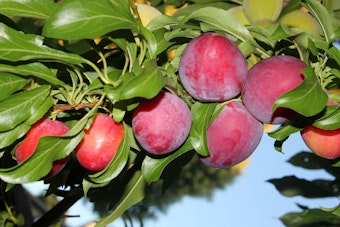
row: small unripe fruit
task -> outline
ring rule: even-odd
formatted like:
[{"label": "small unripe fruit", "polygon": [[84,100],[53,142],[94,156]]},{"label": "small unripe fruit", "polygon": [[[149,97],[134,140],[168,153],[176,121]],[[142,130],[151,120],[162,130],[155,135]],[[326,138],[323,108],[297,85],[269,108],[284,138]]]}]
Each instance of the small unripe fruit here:
[{"label": "small unripe fruit", "polygon": [[202,157],[201,161],[208,166],[216,168],[227,168],[237,164],[249,157],[254,152],[262,137],[263,133],[263,127],[262,123],[255,119],[241,103],[237,102],[229,102],[223,109],[212,123],[207,130],[207,141],[210,154],[206,157]]},{"label": "small unripe fruit", "polygon": [[[15,156],[18,163],[22,162],[29,158],[34,152],[37,147],[40,138],[44,136],[61,136],[65,134],[69,131],[69,127],[64,123],[60,121],[53,121],[48,118],[44,117],[34,124],[27,133],[23,141],[16,147],[15,152]],[[54,176],[64,167],[69,159],[69,156],[68,156],[60,160],[57,160],[52,164],[52,168],[50,172],[46,177]]]},{"label": "small unripe fruit", "polygon": [[108,165],[115,156],[120,144],[123,139],[124,133],[124,128],[122,124],[114,121],[112,117],[103,113],[97,113],[95,116],[91,125],[89,128],[84,130],[85,134],[83,138],[76,148],[76,156],[80,164],[85,168],[92,171],[98,171],[103,169],[108,166]]},{"label": "small unripe fruit", "polygon": [[191,40],[185,49],[180,59],[179,72],[181,82],[186,91],[194,98],[203,102],[216,102],[225,101],[235,97],[240,93],[248,72],[246,60],[236,44],[224,36],[212,33],[206,33]]},{"label": "small unripe fruit", "polygon": [[295,57],[291,56],[272,56],[257,63],[250,69],[242,91],[242,99],[245,106],[249,111],[252,114],[261,122],[271,124],[282,124],[297,116],[297,113],[290,109],[284,108],[277,108],[273,113],[272,109],[275,101],[283,94],[295,88],[303,82],[304,78],[302,70],[307,67],[306,63]]},{"label": "small unripe fruit", "polygon": [[133,131],[137,141],[147,152],[157,155],[163,155],[172,152],[181,146],[186,139],[189,133],[191,125],[191,116],[190,109],[184,101],[177,96],[168,92],[160,92],[157,96],[149,100],[144,99],[134,111],[133,115],[132,124]]}]

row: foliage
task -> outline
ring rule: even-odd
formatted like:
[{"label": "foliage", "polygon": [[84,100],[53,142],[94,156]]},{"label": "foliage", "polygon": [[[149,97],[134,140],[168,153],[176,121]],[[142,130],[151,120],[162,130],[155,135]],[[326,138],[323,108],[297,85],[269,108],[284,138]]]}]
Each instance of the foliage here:
[{"label": "foliage", "polygon": [[[257,62],[270,56],[286,54],[298,57],[309,65],[304,72],[306,79],[300,86],[279,98],[273,108],[286,107],[295,110],[302,117],[283,125],[268,134],[274,139],[275,148],[281,151],[283,142],[288,141],[289,135],[300,131],[307,125],[311,124],[324,129],[340,128],[339,107],[326,106],[328,98],[340,102],[339,95],[326,95],[328,90],[340,88],[340,53],[334,43],[340,37],[339,22],[339,2],[330,0],[292,0],[281,12],[279,18],[266,28],[255,24],[245,25],[238,21],[228,9],[241,5],[242,1],[195,0],[189,1],[175,0],[169,1],[155,0],[147,1],[164,14],[157,17],[146,26],[142,25],[133,0],[70,0],[64,1],[40,0],[0,0],[0,86],[2,91],[0,97],[0,173],[3,194],[15,185],[41,180],[49,171],[54,161],[72,155],[71,160],[61,173],[45,181],[49,186],[48,194],[60,193],[59,186],[71,187],[60,194],[92,197],[95,203],[95,194],[110,198],[112,212],[100,220],[96,226],[103,226],[112,222],[132,206],[144,199],[146,186],[159,182],[168,166],[177,164],[181,157],[192,152],[196,156],[209,154],[206,145],[205,130],[215,117],[221,106],[215,103],[201,103],[186,94],[178,79],[178,68],[180,56],[187,43],[193,38],[204,32],[216,32],[230,37],[238,46],[247,60],[250,67]],[[189,105],[194,116],[192,129],[188,139],[179,149],[165,157],[150,157],[135,141],[131,127],[131,114],[142,98],[153,98],[163,89],[175,93]],[[83,136],[83,129],[87,127],[95,113],[100,111],[111,115],[116,121],[124,123],[126,133],[116,156],[105,169],[94,173],[82,169],[74,158],[73,151]],[[44,116],[66,122],[72,128],[66,135],[59,137],[45,137],[41,139],[35,153],[25,162],[18,164],[13,159],[14,148],[23,138],[33,124]],[[322,34],[314,34],[280,23],[280,17],[302,7],[308,10],[320,26]],[[328,190],[320,190],[333,183],[324,181],[307,182],[290,176],[282,181],[272,180],[279,190],[292,195],[303,193],[302,187],[313,184],[317,192],[310,197],[335,194]],[[321,168],[329,169],[333,164],[332,171],[337,172],[338,163],[328,163]],[[328,210],[324,212],[308,210],[307,215],[314,212],[334,218]],[[290,182],[297,182],[298,190],[285,188]],[[172,50],[176,50],[175,57],[169,56]]]}]

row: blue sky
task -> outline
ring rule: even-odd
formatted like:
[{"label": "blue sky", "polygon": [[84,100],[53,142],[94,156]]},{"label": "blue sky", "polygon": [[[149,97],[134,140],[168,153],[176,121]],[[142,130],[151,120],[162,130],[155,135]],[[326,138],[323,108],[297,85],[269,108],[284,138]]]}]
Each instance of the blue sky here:
[{"label": "blue sky", "polygon": [[[249,166],[244,171],[242,175],[236,179],[233,183],[222,190],[216,190],[211,200],[199,198],[185,197],[180,201],[171,206],[166,214],[159,214],[158,219],[154,221],[146,221],[145,227],[187,227],[189,226],[202,227],[212,226],[217,227],[236,227],[263,226],[280,227],[284,225],[279,221],[279,217],[284,214],[291,211],[299,211],[296,203],[313,207],[335,207],[340,202],[336,199],[320,199],[312,200],[299,197],[287,198],[280,195],[273,185],[266,181],[272,178],[279,178],[288,175],[295,175],[300,178],[310,179],[314,179],[318,177],[329,178],[331,177],[322,171],[313,171],[295,167],[286,162],[293,155],[302,150],[308,150],[297,132],[289,138],[283,146],[283,154],[276,151],[273,146],[274,140],[265,134],[256,150],[251,157]],[[92,213],[91,204],[86,205],[80,200],[69,212],[70,215],[80,214],[81,218],[70,218],[68,224],[72,227],[79,227],[88,222],[95,219],[96,216]],[[36,191],[46,188],[44,185],[32,184],[29,186]],[[122,220],[118,220],[111,224],[112,227],[124,227]]]}]

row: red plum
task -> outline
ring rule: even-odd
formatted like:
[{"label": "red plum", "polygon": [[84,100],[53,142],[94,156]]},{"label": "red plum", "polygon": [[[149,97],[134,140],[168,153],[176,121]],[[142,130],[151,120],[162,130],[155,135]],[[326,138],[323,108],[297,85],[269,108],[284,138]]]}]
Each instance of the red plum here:
[{"label": "red plum", "polygon": [[214,120],[207,130],[207,141],[210,154],[206,157],[201,157],[201,161],[208,166],[216,168],[227,168],[237,164],[249,157],[254,152],[262,137],[263,133],[263,124],[253,117],[244,106],[239,102],[234,101],[227,104]]},{"label": "red plum", "polygon": [[195,99],[204,102],[219,102],[228,100],[237,96],[241,91],[242,87],[247,75],[247,64],[243,55],[235,43],[226,37],[219,34],[211,33],[205,33],[191,40],[185,49],[180,59],[179,72],[181,82],[186,91]]},{"label": "red plum", "polygon": [[304,79],[302,72],[303,69],[307,67],[306,63],[295,57],[291,56],[273,56],[259,62],[252,67],[249,72],[242,91],[242,97],[245,107],[259,120],[264,123],[273,124],[281,124],[286,122],[296,116],[298,114],[292,110],[285,108],[278,108],[273,114],[272,109],[274,103],[280,96],[296,87],[302,83]]},{"label": "red plum", "polygon": [[190,110],[186,103],[176,95],[168,92],[160,92],[157,96],[149,100],[147,99],[143,100],[134,111],[132,121],[132,126],[135,137],[141,146],[148,152],[155,155],[161,155],[169,153],[179,148],[186,139],[190,130],[192,120]]}]

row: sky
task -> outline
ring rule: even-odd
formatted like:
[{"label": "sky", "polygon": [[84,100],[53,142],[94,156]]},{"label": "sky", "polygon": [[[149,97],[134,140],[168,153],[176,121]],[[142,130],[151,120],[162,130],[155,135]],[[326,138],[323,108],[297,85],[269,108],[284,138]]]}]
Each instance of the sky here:
[{"label": "sky", "polygon": [[[321,178],[332,179],[331,176],[320,170],[305,170],[301,168],[293,166],[287,162],[290,157],[303,150],[308,150],[298,132],[289,138],[283,145],[283,153],[277,152],[274,148],[274,140],[265,134],[257,148],[250,158],[249,164],[241,175],[235,179],[233,183],[228,185],[223,189],[219,189],[215,191],[211,199],[190,197],[186,196],[180,201],[170,206],[166,213],[159,213],[157,220],[151,220],[145,221],[144,227],[185,227],[189,226],[202,227],[212,226],[217,227],[236,227],[263,226],[280,227],[285,226],[279,221],[279,217],[288,212],[296,211],[300,211],[296,203],[308,206],[312,208],[325,207],[334,207],[338,205],[339,200],[334,198],[328,199],[317,199],[313,200],[300,197],[296,197],[288,198],[281,195],[272,184],[267,182],[271,178],[280,178],[289,175],[295,175],[300,178],[311,179]],[[80,227],[96,218],[89,203],[85,205],[83,201],[78,201],[70,210],[68,214],[73,215],[81,215],[81,218],[69,218],[67,224],[71,227]],[[48,187],[40,183],[35,183],[27,185],[27,188],[35,193]],[[124,227],[122,220],[118,220],[110,225],[110,227]]]}]

